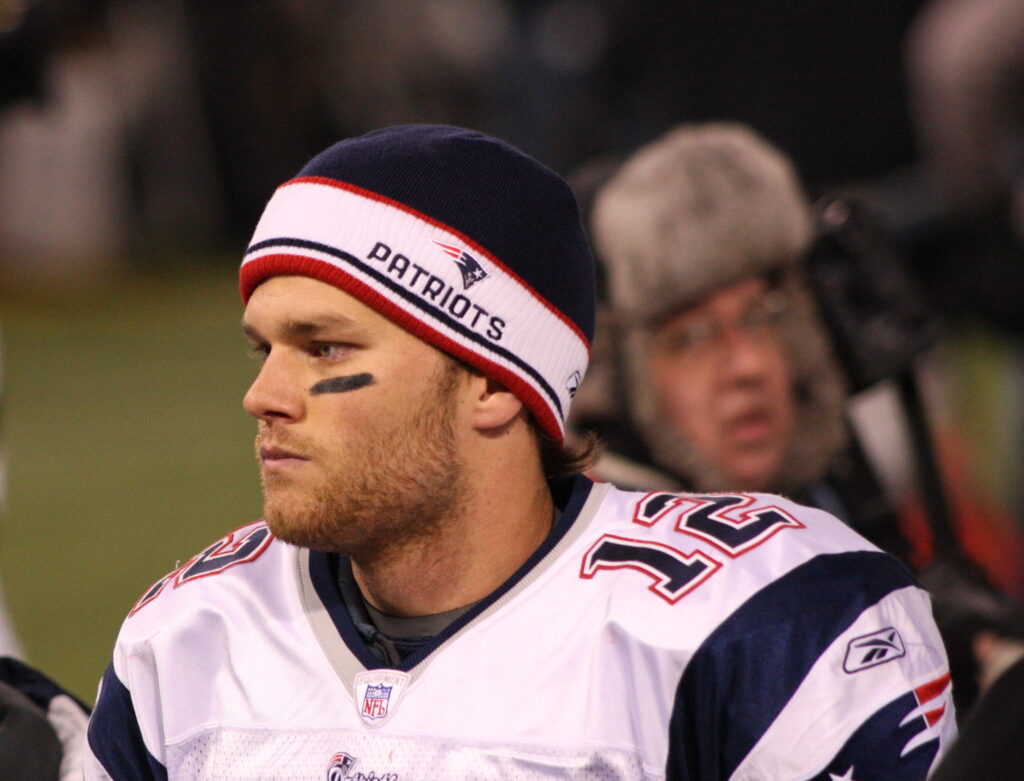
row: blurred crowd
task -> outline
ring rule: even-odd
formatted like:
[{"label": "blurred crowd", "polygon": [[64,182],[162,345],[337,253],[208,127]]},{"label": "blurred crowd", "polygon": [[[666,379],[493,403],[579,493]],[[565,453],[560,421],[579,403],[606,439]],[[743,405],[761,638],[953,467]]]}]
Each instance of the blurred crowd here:
[{"label": "blurred crowd", "polygon": [[[245,235],[273,185],[326,142],[386,124],[434,120],[478,128],[506,138],[563,172],[601,154],[632,149],[681,121],[730,120],[748,123],[789,155],[812,193],[841,185],[870,192],[907,239],[923,241],[939,221],[952,231],[951,215],[979,217],[1015,209],[1006,199],[1022,164],[1018,147],[1021,14],[1015,0],[897,0],[876,8],[828,0],[809,10],[805,3],[665,3],[613,0],[342,0],[253,0],[228,7],[188,0],[5,0],[0,9],[0,70],[3,248],[10,252],[93,260],[140,246],[191,245]],[[40,208],[61,218],[63,237],[41,228]]]},{"label": "blurred crowd", "polygon": [[[342,0],[253,0],[228,7],[191,0],[5,0],[0,21],[4,115],[0,132],[2,240],[6,252],[33,254],[56,263],[100,261],[114,253],[175,242],[184,247],[245,236],[272,187],[325,143],[378,126],[413,121],[438,121],[473,127],[504,137],[563,173],[598,155],[634,149],[680,121],[731,120],[749,124],[790,155],[811,192],[843,184],[894,189],[886,182],[922,161],[917,150],[970,145],[977,188],[991,192],[1001,164],[997,123],[1005,117],[997,83],[979,98],[983,70],[1011,69],[1014,62],[978,62],[964,84],[952,83],[969,69],[949,66],[951,46],[974,49],[959,58],[999,57],[985,38],[995,33],[1012,41],[1012,27],[1001,19],[960,21],[973,8],[1016,4],[989,0],[983,3],[900,0],[871,8],[829,0],[810,10],[800,2],[722,4],[701,0],[679,4],[614,0]],[[921,186],[911,195],[900,192],[889,208],[908,233],[937,208]],[[991,110],[949,104],[948,94],[959,90]],[[949,42],[942,26],[978,28],[971,46],[960,32]],[[963,118],[962,107],[978,125],[952,133],[949,114]],[[42,210],[60,217],[61,232],[43,229]],[[933,139],[935,125],[948,131]]]},{"label": "blurred crowd", "polygon": [[[1024,402],[1024,3],[1019,0],[896,0],[882,4],[849,3],[580,0],[251,0],[241,5],[172,0],[3,0],[0,4],[0,279],[63,282],[185,253],[240,252],[272,188],[331,140],[406,121],[470,126],[507,139],[569,177],[577,190],[603,274],[603,313],[591,374],[580,390],[575,424],[599,431],[609,445],[597,475],[632,487],[782,491],[829,510],[908,562],[935,594],[954,661],[963,667],[959,706],[966,712],[980,689],[1019,656],[1014,643],[1024,633],[1014,602],[1023,599]],[[734,455],[699,394],[705,376],[708,397],[722,399],[730,386],[764,388],[762,406],[744,412],[747,435],[778,427],[777,443],[752,459]]]}]

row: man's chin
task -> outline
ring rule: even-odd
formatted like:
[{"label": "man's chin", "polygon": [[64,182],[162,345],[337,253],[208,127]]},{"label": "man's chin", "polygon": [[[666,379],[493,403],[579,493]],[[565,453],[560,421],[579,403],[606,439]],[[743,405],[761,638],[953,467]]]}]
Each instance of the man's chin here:
[{"label": "man's chin", "polygon": [[771,492],[777,483],[781,460],[773,451],[756,455],[748,454],[743,458],[734,459],[728,472],[737,489],[744,491]]},{"label": "man's chin", "polygon": [[264,515],[269,528],[274,537],[283,542],[301,547],[322,550],[330,549],[323,531],[323,524],[307,519],[300,519],[267,510]]},{"label": "man's chin", "polygon": [[264,502],[264,517],[272,534],[279,540],[306,547],[315,537],[314,530],[323,528],[323,524],[314,519],[311,512],[303,512],[300,504],[296,501],[296,497],[290,496],[284,491],[265,491]]}]

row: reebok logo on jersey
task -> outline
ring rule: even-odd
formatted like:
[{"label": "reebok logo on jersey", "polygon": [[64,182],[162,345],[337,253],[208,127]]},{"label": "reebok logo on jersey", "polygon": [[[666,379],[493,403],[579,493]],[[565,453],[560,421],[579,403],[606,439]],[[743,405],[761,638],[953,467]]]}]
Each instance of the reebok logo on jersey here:
[{"label": "reebok logo on jersey", "polygon": [[489,276],[476,259],[466,251],[454,246],[434,240],[434,243],[453,259],[461,271],[464,289],[468,289],[475,283]]},{"label": "reebok logo on jersey", "polygon": [[843,665],[844,671],[850,674],[882,664],[904,656],[906,652],[902,639],[897,630],[890,626],[872,633],[855,638],[849,642]]}]

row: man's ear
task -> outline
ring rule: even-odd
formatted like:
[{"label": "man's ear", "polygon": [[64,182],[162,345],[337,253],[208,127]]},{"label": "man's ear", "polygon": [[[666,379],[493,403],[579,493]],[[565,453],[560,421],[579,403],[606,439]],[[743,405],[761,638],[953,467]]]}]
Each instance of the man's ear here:
[{"label": "man's ear", "polygon": [[474,427],[479,430],[494,430],[505,426],[523,411],[524,404],[500,382],[489,377],[479,375],[474,377],[476,389],[472,419]]}]

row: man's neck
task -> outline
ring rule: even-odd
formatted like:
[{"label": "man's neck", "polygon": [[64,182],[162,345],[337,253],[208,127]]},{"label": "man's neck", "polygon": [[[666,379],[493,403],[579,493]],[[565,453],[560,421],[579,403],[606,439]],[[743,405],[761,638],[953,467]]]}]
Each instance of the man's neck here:
[{"label": "man's neck", "polygon": [[488,483],[488,496],[471,496],[457,518],[448,519],[430,539],[407,541],[386,550],[376,550],[372,556],[352,555],[353,575],[367,601],[376,608],[392,616],[419,616],[440,613],[462,607],[484,598],[511,576],[541,544],[550,532],[554,511],[553,501],[546,483],[542,479],[529,482],[531,490],[514,493],[509,489],[516,481]]}]

